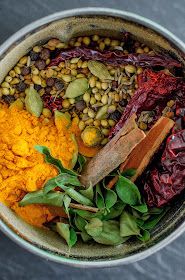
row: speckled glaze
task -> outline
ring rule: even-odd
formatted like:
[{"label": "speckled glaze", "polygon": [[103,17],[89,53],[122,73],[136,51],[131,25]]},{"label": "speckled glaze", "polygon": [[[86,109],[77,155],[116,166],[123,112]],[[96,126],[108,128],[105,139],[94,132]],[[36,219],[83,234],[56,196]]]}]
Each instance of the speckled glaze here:
[{"label": "speckled glaze", "polygon": [[[56,37],[64,41],[68,41],[72,37],[82,35],[91,35],[96,33],[117,38],[120,38],[123,31],[127,31],[131,33],[141,41],[147,44],[158,51],[170,53],[178,59],[185,65],[185,45],[181,41],[168,31],[160,26],[148,20],[133,14],[110,9],[96,8],[85,8],[57,13],[35,22],[22,29],[5,42],[0,48],[0,83],[6,74],[27,51],[34,45],[45,41],[52,37]],[[152,233],[152,238],[145,244],[137,241],[128,242],[122,245],[116,247],[106,246],[95,244],[88,245],[79,242],[76,246],[69,251],[68,247],[58,235],[47,230],[35,228],[27,224],[13,213],[10,209],[0,203],[0,227],[2,231],[19,244],[34,253],[51,260],[61,263],[84,267],[103,267],[130,263],[144,258],[155,252],[172,241],[185,230],[185,220],[184,193],[173,205],[167,214]]]}]

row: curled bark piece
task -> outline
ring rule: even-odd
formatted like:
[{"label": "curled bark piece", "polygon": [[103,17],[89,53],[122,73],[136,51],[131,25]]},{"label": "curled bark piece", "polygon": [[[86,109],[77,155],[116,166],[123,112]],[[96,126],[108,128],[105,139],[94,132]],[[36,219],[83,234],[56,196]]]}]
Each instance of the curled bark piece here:
[{"label": "curled bark piece", "polygon": [[135,147],[136,145],[140,143],[145,136],[144,132],[138,128],[135,121],[136,116],[134,113],[124,126],[118,133],[105,147],[101,149],[99,153],[87,163],[82,172],[80,179],[81,183],[87,187],[88,187],[90,183],[94,186],[105,177],[108,175],[123,162],[125,161],[128,156]]},{"label": "curled bark piece", "polygon": [[88,206],[80,204],[70,203],[70,207],[74,209],[78,209],[87,211],[97,213],[98,212],[98,208]]},{"label": "curled bark piece", "polygon": [[[146,136],[135,148],[130,155],[127,160],[120,165],[120,172],[122,172],[128,169],[132,168],[136,169],[136,174],[130,179],[134,182],[143,172],[148,165],[151,159],[155,153],[159,148],[161,144],[164,140],[173,126],[174,126],[174,121],[166,117],[161,117],[156,123],[150,130]],[[118,179],[118,176],[115,176],[109,183],[107,187],[111,189],[116,183]]]}]

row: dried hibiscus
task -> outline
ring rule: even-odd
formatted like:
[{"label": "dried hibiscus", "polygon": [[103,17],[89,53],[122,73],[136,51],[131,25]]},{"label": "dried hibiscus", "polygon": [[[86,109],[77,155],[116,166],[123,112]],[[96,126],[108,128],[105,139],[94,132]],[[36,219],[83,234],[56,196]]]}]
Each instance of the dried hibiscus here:
[{"label": "dried hibiscus", "polygon": [[47,94],[47,93],[43,95],[42,98],[42,99],[44,103],[44,107],[50,109],[51,112],[54,112],[56,110],[60,111],[62,108],[62,98],[60,97],[53,96],[49,94]]},{"label": "dried hibiscus", "polygon": [[168,75],[162,71],[158,72],[155,72],[147,68],[143,73],[139,75],[138,80],[138,88],[134,95],[127,105],[120,119],[116,125],[112,130],[110,136],[111,137],[117,133],[124,124],[127,119],[134,113],[136,113],[138,117],[142,111],[148,111],[152,110],[155,112],[155,116],[152,121],[150,125],[152,125],[162,114],[162,112],[166,105],[167,101],[171,99],[175,99],[179,103],[181,107],[185,107],[185,83],[181,78],[175,77]]},{"label": "dried hibiscus", "polygon": [[149,67],[160,66],[168,68],[177,67],[181,67],[181,64],[176,60],[166,55],[156,54],[157,55],[143,54],[138,54],[132,53],[128,54],[124,54],[124,52],[119,50],[109,51],[110,50],[99,52],[101,51],[93,50],[94,49],[76,47],[72,49],[60,52],[60,53],[56,58],[52,59],[50,64],[48,65],[51,66],[55,66],[59,64],[60,62],[71,59],[71,58],[80,57],[85,59],[86,60],[91,60],[91,59],[104,62],[108,64],[111,64],[115,66],[130,64],[137,66],[145,67]]},{"label": "dried hibiscus", "polygon": [[165,149],[162,155],[160,162],[156,168],[156,166],[149,170],[145,179],[144,189],[146,197],[146,201],[149,206],[155,206],[159,207],[164,205],[173,199],[177,195],[181,193],[185,188],[185,130],[181,130],[175,134],[170,135],[167,140]]}]

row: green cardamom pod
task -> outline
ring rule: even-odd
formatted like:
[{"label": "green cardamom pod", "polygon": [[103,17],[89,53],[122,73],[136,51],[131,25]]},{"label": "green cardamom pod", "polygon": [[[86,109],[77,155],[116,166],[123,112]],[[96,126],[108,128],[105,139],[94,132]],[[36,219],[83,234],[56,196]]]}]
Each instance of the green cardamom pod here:
[{"label": "green cardamom pod", "polygon": [[25,103],[26,109],[29,113],[37,117],[40,117],[41,114],[43,109],[43,102],[38,92],[32,87],[28,88],[30,89],[26,89],[25,93],[26,93]]}]

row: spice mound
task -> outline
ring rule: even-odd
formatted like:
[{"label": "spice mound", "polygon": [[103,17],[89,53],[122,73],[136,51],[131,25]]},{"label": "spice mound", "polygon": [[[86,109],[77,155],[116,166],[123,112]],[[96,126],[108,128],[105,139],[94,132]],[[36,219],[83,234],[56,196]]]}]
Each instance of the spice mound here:
[{"label": "spice mound", "polygon": [[28,206],[24,208],[20,208],[17,203],[28,192],[36,191],[42,187],[45,181],[56,175],[57,175],[57,169],[51,165],[45,164],[43,155],[39,154],[33,147],[37,144],[42,145],[44,144],[48,146],[54,156],[60,159],[65,167],[70,167],[73,155],[76,149],[75,143],[71,137],[71,131],[74,130],[74,124],[72,124],[70,129],[66,130],[64,126],[55,125],[54,120],[42,117],[38,118],[29,114],[28,112],[16,106],[9,106],[11,107],[2,106],[0,109],[0,201],[4,202],[14,210],[29,223],[40,227],[45,222],[51,220],[55,215],[56,210],[49,207],[37,205],[33,206]]}]

